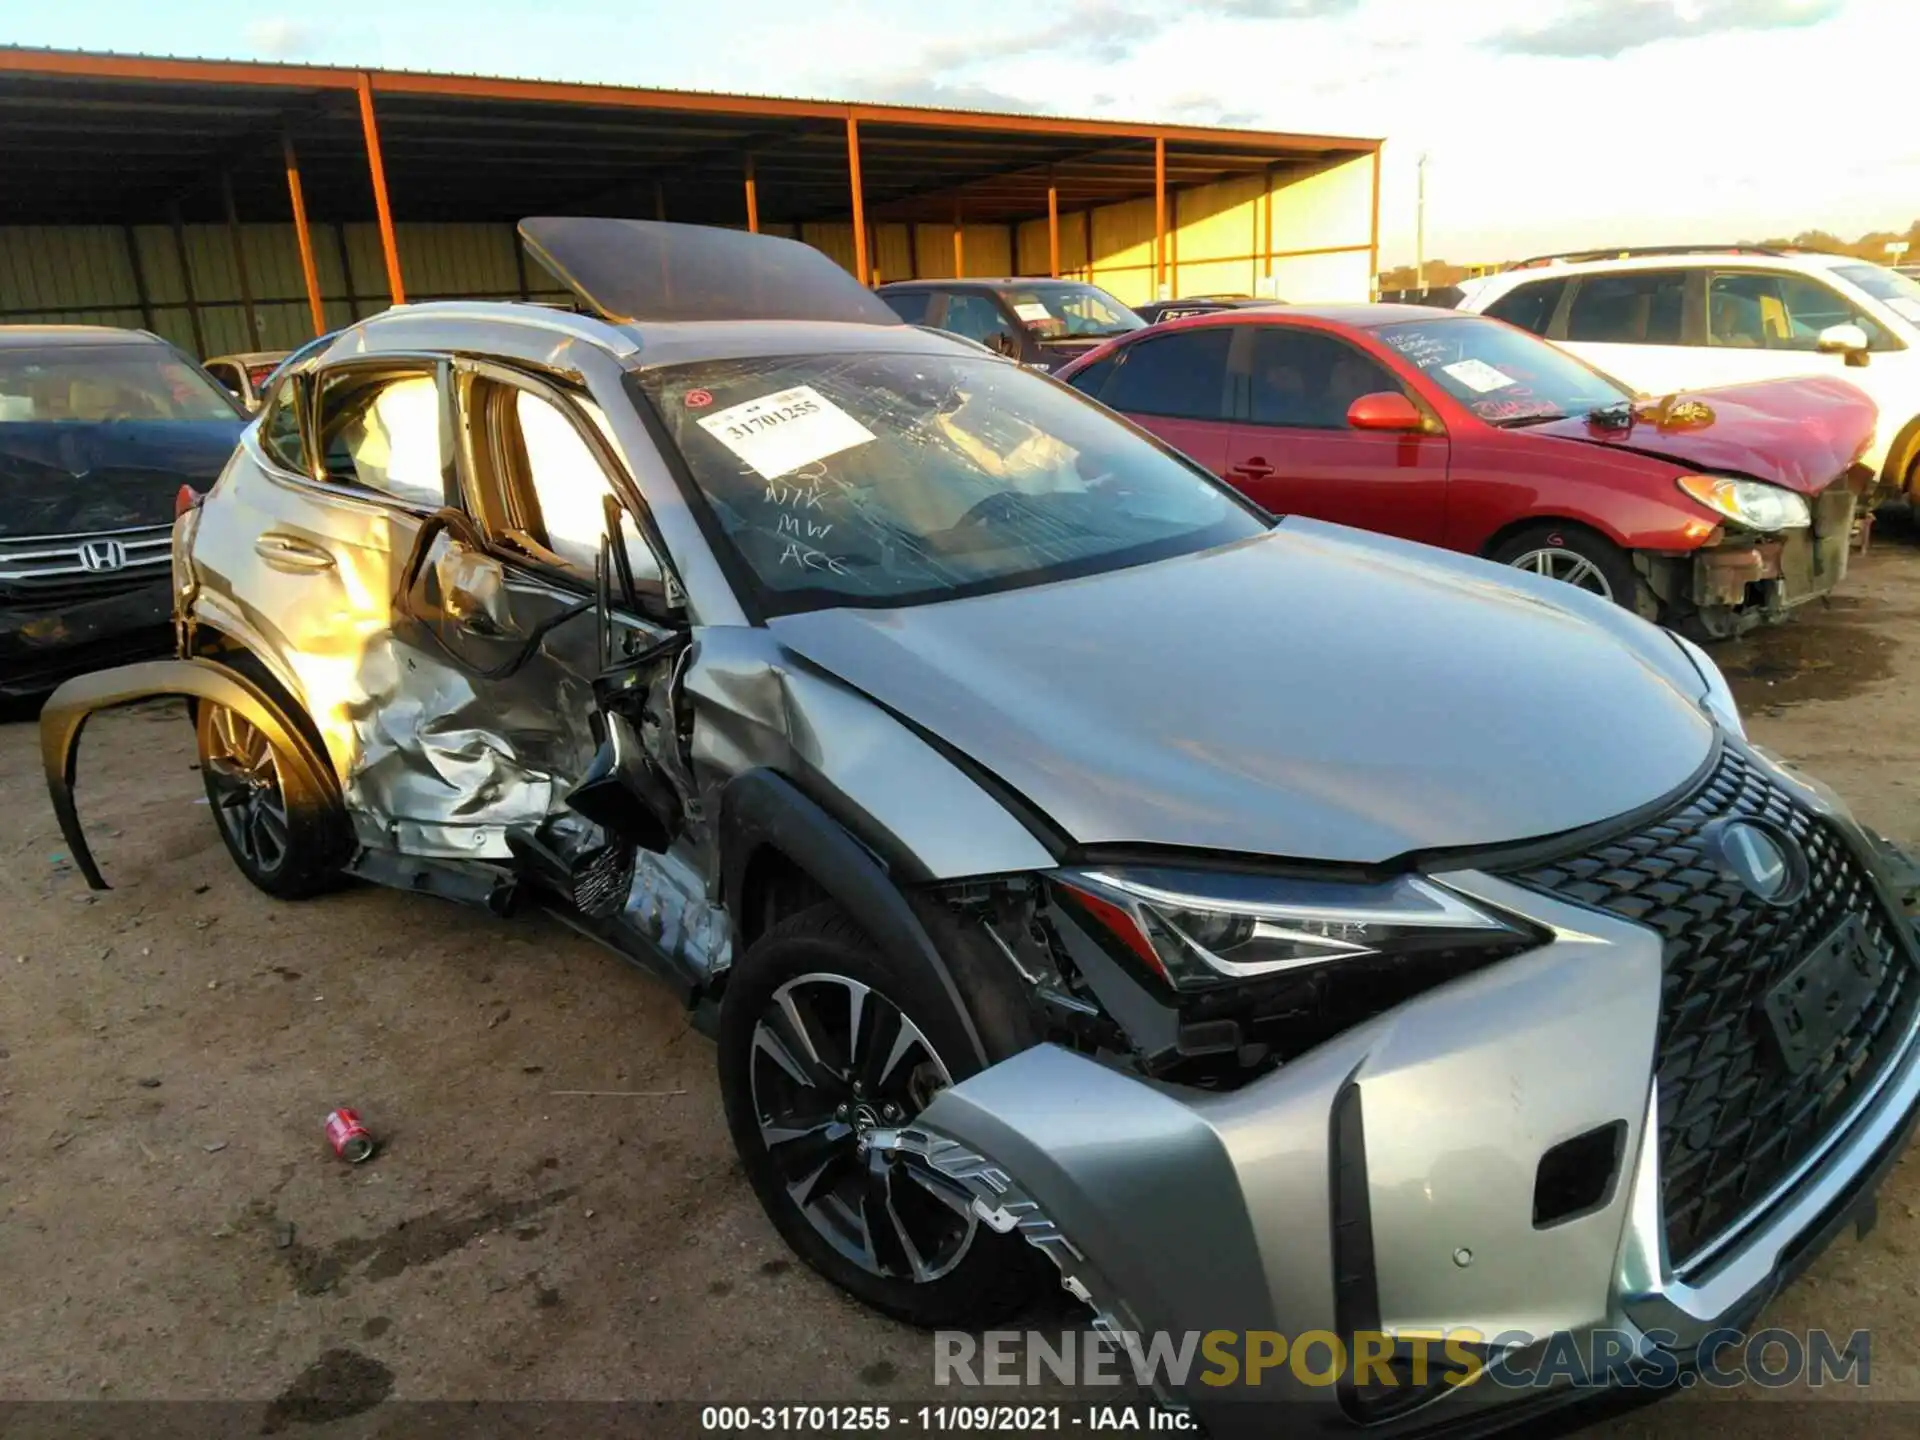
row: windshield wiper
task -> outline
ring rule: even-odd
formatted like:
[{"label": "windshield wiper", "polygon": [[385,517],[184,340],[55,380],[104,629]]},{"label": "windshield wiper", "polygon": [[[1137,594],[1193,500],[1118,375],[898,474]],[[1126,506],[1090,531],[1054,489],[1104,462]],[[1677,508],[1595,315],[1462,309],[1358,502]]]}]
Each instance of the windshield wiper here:
[{"label": "windshield wiper", "polygon": [[1494,428],[1513,428],[1550,422],[1566,418],[1564,412],[1552,409],[1520,414],[1488,421]]}]

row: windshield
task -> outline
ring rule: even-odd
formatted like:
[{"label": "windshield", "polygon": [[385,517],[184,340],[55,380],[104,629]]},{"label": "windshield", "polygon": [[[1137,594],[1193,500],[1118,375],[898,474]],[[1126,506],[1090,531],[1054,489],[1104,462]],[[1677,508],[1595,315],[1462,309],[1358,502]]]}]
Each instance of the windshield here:
[{"label": "windshield", "polygon": [[1050,285],[1007,290],[1004,297],[1026,330],[1041,341],[1105,338],[1145,327],[1144,320],[1109,294],[1091,285]]},{"label": "windshield", "polygon": [[1518,425],[1556,419],[1631,400],[1634,393],[1565,352],[1532,335],[1496,320],[1462,317],[1381,326],[1373,333],[1478,417],[1496,425]]},{"label": "windshield", "polygon": [[0,348],[0,423],[233,420],[237,414],[232,402],[203,371],[158,344],[92,345]]},{"label": "windshield", "polygon": [[765,357],[671,367],[640,377],[724,539],[769,614],[840,605],[903,605],[1090,574],[1204,549],[1260,533],[1269,522],[1219,485],[1078,394],[1024,368],[982,356],[869,354],[810,357]]},{"label": "windshield", "polygon": [[1910,277],[1885,267],[1865,262],[1857,264],[1834,267],[1833,273],[1883,303],[1908,322],[1920,323],[1920,284]]}]

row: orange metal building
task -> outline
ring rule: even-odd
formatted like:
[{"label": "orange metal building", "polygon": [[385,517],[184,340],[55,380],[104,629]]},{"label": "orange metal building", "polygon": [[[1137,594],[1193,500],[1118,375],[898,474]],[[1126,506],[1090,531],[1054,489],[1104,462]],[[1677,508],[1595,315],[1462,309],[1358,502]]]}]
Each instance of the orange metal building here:
[{"label": "orange metal building", "polygon": [[1047,273],[1088,277],[1130,300],[1221,290],[1359,300],[1377,267],[1379,140],[431,74],[0,48],[0,322],[77,320],[146,325],[201,353],[285,346],[394,302],[481,294],[560,299],[551,281],[522,260],[509,227],[528,213],[602,213],[764,229],[808,239],[867,281],[955,274]]}]

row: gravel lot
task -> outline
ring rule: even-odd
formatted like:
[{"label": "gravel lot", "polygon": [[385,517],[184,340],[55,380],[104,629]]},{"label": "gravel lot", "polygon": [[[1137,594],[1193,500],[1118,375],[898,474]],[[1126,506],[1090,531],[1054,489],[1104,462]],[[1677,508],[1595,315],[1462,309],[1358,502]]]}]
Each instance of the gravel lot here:
[{"label": "gravel lot", "polygon": [[[0,725],[0,1336],[0,1400],[217,1400],[245,1402],[246,1433],[324,1418],[316,1393],[372,1400],[898,1400],[930,1393],[930,1340],[865,1311],[792,1262],[751,1199],[724,1133],[709,1047],[663,990],[607,953],[538,916],[501,922],[445,904],[364,887],[301,905],[276,904],[248,888],[229,863],[207,815],[181,710],[158,704],[98,719],[82,756],[82,806],[114,891],[94,897],[68,865],[45,798],[31,719]],[[1721,652],[1760,742],[1801,762],[1848,797],[1872,826],[1920,844],[1920,631],[1920,540],[1889,527],[1833,604]],[[1907,1162],[1884,1189],[1878,1230],[1836,1246],[1773,1310],[1783,1326],[1873,1329],[1873,1396],[1920,1398],[1920,1166]],[[1797,1393],[1795,1433],[1914,1434],[1916,1417],[1833,1391]],[[1610,1425],[1612,1434],[1752,1433],[1758,1406],[1688,1399]],[[320,1119],[338,1103],[357,1106],[384,1141],[376,1161],[350,1169],[325,1153]]]}]

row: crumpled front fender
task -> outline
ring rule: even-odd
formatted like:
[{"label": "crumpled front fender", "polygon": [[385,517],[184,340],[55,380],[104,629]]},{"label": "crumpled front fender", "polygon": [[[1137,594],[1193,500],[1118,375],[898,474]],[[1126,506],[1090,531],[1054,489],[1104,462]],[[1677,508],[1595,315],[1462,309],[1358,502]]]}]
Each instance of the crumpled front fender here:
[{"label": "crumpled front fender", "polygon": [[338,797],[338,787],[332,771],[284,708],[254,681],[211,659],[192,658],[151,661],[95,672],[64,682],[45,702],[40,719],[41,752],[50,799],[73,861],[93,890],[109,889],[86,842],[75,805],[74,789],[79,740],[87,720],[96,712],[151,698],[181,696],[211,702],[237,712],[262,732],[274,746],[281,764],[292,771],[289,794]]}]

